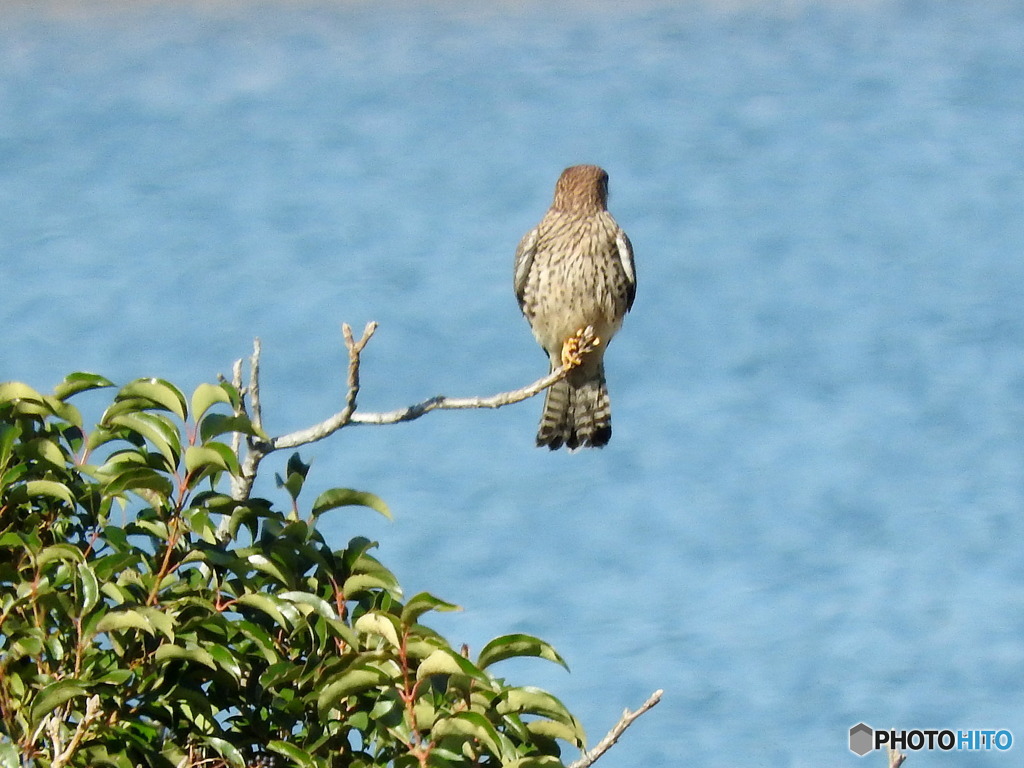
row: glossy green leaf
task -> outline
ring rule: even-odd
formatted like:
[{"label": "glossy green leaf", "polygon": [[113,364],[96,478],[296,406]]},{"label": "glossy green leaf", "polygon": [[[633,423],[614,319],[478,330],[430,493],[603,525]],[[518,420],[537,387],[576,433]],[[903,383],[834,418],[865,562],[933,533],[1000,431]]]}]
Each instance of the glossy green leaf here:
[{"label": "glossy green leaf", "polygon": [[222,434],[239,433],[268,439],[266,435],[257,430],[246,415],[225,415],[212,412],[200,421],[200,439],[204,443]]},{"label": "glossy green leaf", "polygon": [[284,585],[288,584],[289,580],[285,573],[280,569],[278,565],[264,555],[256,553],[251,555],[247,558],[247,562],[255,569],[272,576]]},{"label": "glossy green leaf", "polygon": [[456,736],[475,739],[492,755],[500,759],[503,753],[500,736],[492,724],[481,713],[465,711],[446,718],[439,719],[431,729],[431,736],[435,741],[445,737]]},{"label": "glossy green leaf", "polygon": [[241,474],[237,458],[227,447],[219,444],[208,444],[201,446],[189,446],[185,452],[185,460],[186,470],[191,473],[207,470],[220,471],[226,471],[235,475]]},{"label": "glossy green leaf", "polygon": [[422,592],[409,599],[402,611],[401,617],[404,624],[409,625],[418,621],[421,615],[429,611],[458,611],[462,610],[460,606],[445,601],[427,592]]},{"label": "glossy green leaf", "polygon": [[376,635],[384,638],[393,647],[399,647],[399,634],[394,617],[376,612],[368,612],[357,619],[353,625],[357,632],[366,635]]},{"label": "glossy green leaf", "polygon": [[22,764],[18,751],[12,743],[0,743],[0,768],[21,768]]},{"label": "glossy green leaf", "polygon": [[272,598],[265,595],[252,593],[247,593],[240,596],[237,600],[238,604],[251,607],[264,613],[270,617],[275,623],[282,627],[289,628],[289,623]]},{"label": "glossy green leaf", "polygon": [[531,720],[525,724],[527,729],[532,735],[554,740],[559,739],[566,741],[580,748],[584,747],[585,743],[583,739],[581,730],[572,727],[559,722],[543,719],[545,720]]},{"label": "glossy green leaf", "polygon": [[439,648],[434,651],[421,662],[416,672],[417,679],[439,674],[452,675],[462,675],[476,680],[485,684],[489,682],[485,673],[480,670],[469,660],[461,656],[450,648]]},{"label": "glossy green leaf", "polygon": [[223,387],[207,383],[201,383],[193,392],[191,399],[191,413],[194,420],[199,421],[204,415],[209,408],[218,403],[223,403],[230,404],[230,399],[227,393]]},{"label": "glossy green leaf", "polygon": [[100,620],[95,629],[100,633],[131,629],[139,629],[151,635],[155,635],[155,629],[149,617],[136,610],[126,610],[108,613]]},{"label": "glossy green leaf", "polygon": [[43,497],[56,499],[64,502],[71,508],[75,508],[75,501],[73,495],[66,485],[55,481],[47,480],[30,480],[23,485],[17,486],[11,491],[10,498],[14,503],[22,503],[30,499]]},{"label": "glossy green leaf", "polygon": [[217,665],[212,655],[207,651],[200,648],[186,648],[171,644],[162,644],[154,654],[154,659],[159,663],[165,663],[170,660],[184,660],[199,663],[213,670],[217,670]]},{"label": "glossy green leaf", "polygon": [[378,669],[364,667],[347,671],[331,681],[322,688],[317,698],[317,708],[322,716],[331,709],[337,706],[341,700],[374,687],[388,680],[388,676]]},{"label": "glossy green leaf", "polygon": [[43,395],[27,385],[16,381],[0,382],[0,405],[10,402],[14,402],[20,400],[26,400],[42,404],[44,401]]},{"label": "glossy green leaf", "polygon": [[152,378],[136,380],[124,386],[117,395],[118,399],[135,398],[147,399],[156,405],[178,416],[181,420],[185,420],[187,413],[187,407],[186,400],[183,394],[176,386],[162,379]]},{"label": "glossy green leaf", "polygon": [[110,424],[128,429],[146,438],[166,460],[168,470],[176,467],[181,455],[181,445],[179,432],[172,422],[163,415],[146,412],[137,412],[118,415],[109,420]]},{"label": "glossy green leaf", "polygon": [[33,725],[38,724],[48,714],[73,698],[86,695],[87,691],[78,680],[66,679],[46,685],[33,700],[31,712],[31,721]]},{"label": "glossy green leaf", "polygon": [[86,372],[76,372],[68,375],[54,390],[54,395],[59,399],[64,400],[78,393],[85,391],[115,386],[113,382],[100,375]]},{"label": "glossy green leaf", "polygon": [[29,442],[26,448],[25,455],[47,464],[51,469],[58,472],[63,470],[68,462],[68,459],[59,445],[53,440],[37,439]]},{"label": "glossy green leaf", "polygon": [[267,750],[284,756],[293,762],[300,768],[315,768],[317,764],[312,755],[296,746],[287,742],[277,740],[273,740],[268,742],[266,746]]},{"label": "glossy green leaf", "polygon": [[550,755],[539,756],[522,758],[506,764],[503,768],[564,768],[564,765],[560,759]]},{"label": "glossy green leaf", "polygon": [[44,549],[37,555],[36,562],[37,566],[41,569],[50,563],[56,561],[62,561],[80,564],[85,562],[85,558],[82,552],[75,546],[68,544],[54,544]]},{"label": "glossy green leaf", "polygon": [[314,516],[318,516],[329,510],[345,506],[361,506],[373,509],[388,519],[393,519],[390,510],[385,502],[374,494],[358,490],[336,488],[321,493],[314,502],[312,512]]},{"label": "glossy green leaf", "polygon": [[484,669],[502,660],[515,657],[534,657],[548,660],[556,663],[568,670],[567,664],[551,645],[533,636],[522,634],[511,634],[496,638],[488,643],[481,651],[478,657],[477,664],[480,668]]},{"label": "glossy green leaf", "polygon": [[151,491],[165,498],[170,496],[174,490],[171,482],[166,475],[148,467],[124,465],[109,473],[110,478],[104,488],[105,493],[113,495],[120,495],[127,491],[132,491],[136,493]]},{"label": "glossy green leaf", "polygon": [[222,738],[210,736],[204,739],[205,743],[216,751],[218,755],[227,761],[232,768],[246,768],[246,760],[238,749],[228,741]]},{"label": "glossy green leaf", "polygon": [[324,600],[315,595],[309,593],[298,591],[285,591],[278,594],[280,599],[289,601],[295,603],[308,606],[319,615],[328,619],[337,619],[337,615],[334,608]]},{"label": "glossy green leaf", "polygon": [[586,739],[582,729],[576,718],[572,715],[561,701],[551,694],[538,688],[530,687],[508,688],[500,694],[497,706],[497,711],[502,714],[512,713],[537,715],[551,719],[578,730],[578,735],[580,740]]}]

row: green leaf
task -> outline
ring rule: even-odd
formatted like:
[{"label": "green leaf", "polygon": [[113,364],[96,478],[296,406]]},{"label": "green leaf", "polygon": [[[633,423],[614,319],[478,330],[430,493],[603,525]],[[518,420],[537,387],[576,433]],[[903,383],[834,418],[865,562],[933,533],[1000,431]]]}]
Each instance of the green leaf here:
[{"label": "green leaf", "polygon": [[374,687],[388,680],[388,676],[381,670],[370,667],[362,667],[346,671],[322,688],[317,699],[317,709],[322,716],[335,706],[343,699]]},{"label": "green leaf", "polygon": [[216,751],[218,755],[226,760],[234,768],[245,768],[246,762],[244,758],[237,748],[226,740],[218,737],[209,736],[204,738],[205,743]]},{"label": "green leaf", "polygon": [[59,560],[79,564],[85,562],[85,557],[77,547],[69,544],[55,544],[46,548],[39,553],[36,560],[37,565],[40,569],[51,562]]},{"label": "green leaf", "polygon": [[22,429],[15,424],[5,423],[0,423],[0,472],[7,467],[12,456],[14,443],[22,436]]},{"label": "green leaf", "polygon": [[528,731],[534,736],[540,736],[547,739],[561,739],[581,748],[586,744],[581,737],[582,731],[573,727],[551,720],[534,720],[524,723]]},{"label": "green leaf", "polygon": [[247,593],[240,596],[236,602],[241,605],[249,606],[262,612],[269,616],[277,624],[282,627],[290,629],[290,624],[274,602],[274,600],[266,595],[251,593]]},{"label": "green leaf", "polygon": [[110,466],[107,474],[109,479],[103,489],[105,494],[112,495],[119,495],[126,491],[153,491],[165,498],[169,497],[173,491],[171,481],[164,475],[151,468],[123,463]]},{"label": "green leaf", "polygon": [[401,616],[403,624],[410,625],[417,622],[421,615],[429,611],[458,611],[462,610],[460,606],[445,601],[427,592],[422,592],[412,597],[406,604],[402,611]]},{"label": "green leaf", "polygon": [[311,465],[303,463],[298,452],[295,452],[289,458],[286,467],[286,474],[291,475],[298,474],[303,480],[306,478]]},{"label": "green leaf", "polygon": [[202,446],[189,446],[185,452],[186,471],[190,472],[203,471],[209,469],[216,471],[225,471],[238,476],[241,472],[237,457],[227,446],[219,443],[208,443]]},{"label": "green leaf", "polygon": [[47,480],[30,480],[23,485],[15,486],[11,491],[10,498],[13,503],[22,503],[30,499],[42,497],[57,499],[66,503],[71,507],[75,508],[75,500],[67,486],[59,482]]},{"label": "green leaf", "polygon": [[186,660],[201,664],[216,671],[218,667],[212,655],[207,651],[200,648],[186,648],[171,644],[162,644],[154,654],[154,659],[159,663],[165,663],[170,660]]},{"label": "green leaf", "polygon": [[519,759],[505,765],[504,768],[564,768],[564,765],[559,758],[549,755],[533,756]]},{"label": "green leaf", "polygon": [[431,729],[432,739],[437,740],[444,737],[456,736],[476,739],[492,755],[498,758],[502,758],[501,738],[492,724],[481,714],[477,712],[465,711],[437,721]]},{"label": "green leaf", "polygon": [[394,519],[386,503],[376,495],[371,493],[349,489],[336,488],[325,491],[319,495],[313,505],[312,514],[318,516],[329,510],[345,506],[364,506],[375,510],[388,519]]},{"label": "green leaf", "polygon": [[478,657],[477,664],[482,670],[499,661],[515,657],[533,657],[545,659],[556,663],[568,670],[568,665],[551,645],[533,636],[522,634],[511,634],[496,638],[488,643],[481,651]]},{"label": "green leaf", "polygon": [[417,679],[439,674],[452,675],[462,675],[484,683],[489,683],[487,676],[470,661],[449,648],[440,648],[434,651],[421,662],[416,672]]},{"label": "green leaf", "polygon": [[42,394],[25,384],[15,381],[0,383],[0,405],[9,402],[15,402],[19,400],[26,400],[42,404],[45,401]]},{"label": "green leaf", "polygon": [[227,415],[212,413],[203,418],[200,424],[200,439],[204,443],[222,434],[235,432],[267,439],[265,434],[256,429],[248,417],[244,415]]},{"label": "green leaf", "polygon": [[399,646],[399,636],[395,618],[385,614],[371,611],[359,617],[353,625],[357,632],[364,635],[376,635],[384,638],[391,645],[396,648]]},{"label": "green leaf", "polygon": [[255,553],[248,556],[247,561],[251,566],[257,570],[270,575],[276,579],[283,585],[289,585],[289,578],[281,571],[277,564],[272,561],[264,555],[259,553]]},{"label": "green leaf", "polygon": [[54,394],[59,400],[65,400],[78,393],[89,390],[115,386],[113,382],[100,375],[84,372],[74,372],[65,377],[64,381],[55,387]]},{"label": "green leaf", "polygon": [[280,599],[311,607],[315,613],[327,619],[337,619],[338,617],[333,607],[323,599],[310,593],[298,591],[286,591],[278,594]]},{"label": "green leaf", "polygon": [[220,386],[207,383],[202,383],[194,390],[191,400],[191,408],[192,418],[198,422],[203,416],[209,408],[218,403],[231,403],[228,393]]},{"label": "green leaf", "polygon": [[184,421],[187,413],[186,399],[181,391],[171,383],[161,379],[150,378],[136,380],[124,386],[117,395],[118,400],[133,398],[142,398],[150,401],[157,406],[174,414]]},{"label": "green leaf", "polygon": [[31,721],[34,728],[46,715],[73,698],[86,695],[87,691],[77,680],[67,679],[46,685],[35,698],[32,705],[31,714]]},{"label": "green leaf", "polygon": [[108,420],[110,424],[123,427],[144,437],[157,449],[166,460],[168,469],[176,469],[181,453],[181,444],[179,432],[172,422],[162,415],[145,412],[119,414]]},{"label": "green leaf", "polygon": [[81,583],[81,591],[79,597],[82,614],[88,613],[95,607],[99,599],[99,581],[93,569],[90,565],[85,564],[80,567],[78,571],[78,575]]},{"label": "green leaf", "polygon": [[513,713],[538,715],[561,723],[579,731],[578,738],[585,741],[585,735],[578,721],[569,711],[561,701],[551,694],[538,688],[530,687],[507,688],[501,692],[497,706],[497,711],[501,714]]},{"label": "green leaf", "polygon": [[18,751],[13,743],[0,743],[0,768],[19,768],[22,764]]},{"label": "green leaf", "polygon": [[284,741],[274,740],[268,742],[266,746],[267,750],[285,756],[301,768],[314,768],[317,763],[312,755],[296,746]]},{"label": "green leaf", "polygon": [[107,613],[98,623],[95,629],[97,633],[131,629],[138,629],[146,632],[151,635],[155,635],[155,628],[149,618],[136,610],[127,610]]}]

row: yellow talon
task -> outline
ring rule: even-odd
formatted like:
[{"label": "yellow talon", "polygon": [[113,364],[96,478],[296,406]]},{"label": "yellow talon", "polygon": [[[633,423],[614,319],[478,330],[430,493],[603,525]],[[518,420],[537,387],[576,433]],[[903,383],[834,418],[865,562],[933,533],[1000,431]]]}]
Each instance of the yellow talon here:
[{"label": "yellow talon", "polygon": [[575,368],[581,365],[583,361],[583,355],[596,347],[600,344],[600,339],[594,335],[594,329],[590,326],[578,330],[575,334],[565,340],[561,352],[561,362],[563,367]]}]

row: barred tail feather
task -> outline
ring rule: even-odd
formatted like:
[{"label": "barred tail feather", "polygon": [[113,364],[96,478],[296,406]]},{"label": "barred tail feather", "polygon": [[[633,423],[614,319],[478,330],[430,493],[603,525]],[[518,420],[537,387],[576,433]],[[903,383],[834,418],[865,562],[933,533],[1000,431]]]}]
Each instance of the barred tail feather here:
[{"label": "barred tail feather", "polygon": [[556,450],[564,444],[570,449],[581,447],[602,447],[609,442],[611,435],[611,420],[610,401],[602,365],[595,371],[578,371],[548,389],[543,413],[537,437],[537,445]]},{"label": "barred tail feather", "polygon": [[570,408],[570,390],[568,382],[563,379],[547,389],[544,408],[536,440],[537,446],[546,446],[553,450],[558,449],[570,436],[569,424]]},{"label": "barred tail feather", "polygon": [[611,416],[610,399],[602,365],[595,374],[581,382],[570,382],[571,422],[571,433],[565,443],[569,448],[584,447],[602,447],[609,442],[611,435]]}]

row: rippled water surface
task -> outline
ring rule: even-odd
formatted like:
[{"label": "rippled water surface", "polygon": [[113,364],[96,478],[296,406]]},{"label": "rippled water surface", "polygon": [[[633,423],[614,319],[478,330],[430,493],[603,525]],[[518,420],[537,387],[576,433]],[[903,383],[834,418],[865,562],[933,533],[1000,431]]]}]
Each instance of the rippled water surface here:
[{"label": "rippled water surface", "polygon": [[[48,389],[72,369],[95,370],[119,381],[157,374],[189,388],[224,371],[262,337],[266,420],[272,433],[300,428],[338,409],[345,380],[340,323],[381,322],[364,358],[362,407],[385,411],[435,394],[484,395],[529,383],[545,366],[511,295],[514,246],[546,209],[556,175],[569,163],[598,162],[611,173],[612,210],[635,244],[640,284],[635,308],[607,355],[616,434],[607,450],[566,455],[532,448],[540,401],[493,411],[432,414],[410,425],[353,428],[302,452],[313,464],[310,493],[340,484],[379,492],[394,508],[393,524],[353,511],[329,520],[331,540],[370,534],[410,592],[429,590],[466,607],[434,625],[477,649],[493,635],[524,630],[552,641],[574,672],[535,662],[506,668],[516,681],[547,686],[583,718],[593,740],[657,687],[667,694],[601,762],[601,766],[864,766],[846,748],[846,730],[860,719],[879,727],[1011,728],[1024,741],[1024,56],[1024,8],[1017,2],[747,2],[475,4],[437,3],[7,4],[0,12],[0,376]],[[1010,766],[1012,754],[916,755],[914,766]]]}]

